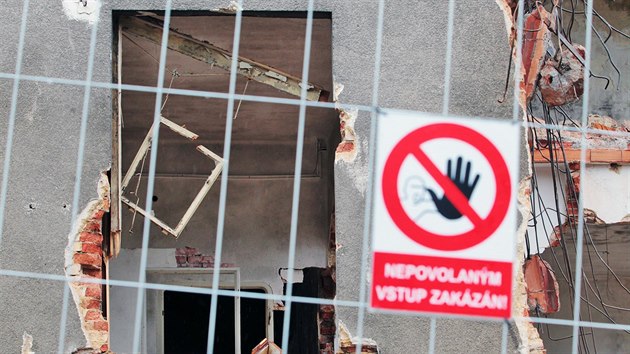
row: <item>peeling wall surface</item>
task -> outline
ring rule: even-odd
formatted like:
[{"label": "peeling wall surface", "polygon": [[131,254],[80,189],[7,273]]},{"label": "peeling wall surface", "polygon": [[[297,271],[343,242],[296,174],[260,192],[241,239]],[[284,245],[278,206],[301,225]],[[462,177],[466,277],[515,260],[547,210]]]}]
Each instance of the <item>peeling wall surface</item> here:
[{"label": "peeling wall surface", "polygon": [[[20,85],[5,224],[0,246],[0,269],[63,275],[64,251],[71,226],[71,206],[83,92],[83,87],[22,81]],[[383,37],[382,67],[378,101],[379,106],[441,113],[442,98],[447,19],[447,1],[386,1]],[[450,114],[511,119],[511,96],[502,105],[497,102],[502,93],[510,50],[502,11],[493,0],[478,2],[456,1],[450,106]],[[63,1],[32,1],[29,7],[22,74],[84,80],[86,75],[91,21],[69,15]],[[337,300],[359,300],[359,274],[370,269],[360,269],[364,206],[367,182],[368,144],[370,113],[359,111],[352,130],[360,142],[352,159],[342,159],[334,165],[337,251]],[[335,80],[345,85],[339,100],[345,104],[370,105],[372,97],[377,12],[377,2],[320,0],[315,3],[315,10],[332,12],[333,53],[332,66]],[[33,352],[56,351],[63,293],[62,282],[0,276],[0,349],[19,348],[25,331],[33,335]],[[79,211],[97,195],[93,192],[100,172],[109,166],[111,151],[112,96],[108,89],[92,89],[91,96]],[[429,318],[369,313],[365,320],[365,336],[374,339],[381,353],[415,353],[427,350],[429,339]],[[501,323],[441,318],[437,320],[436,351],[443,353],[500,351]],[[111,83],[112,10],[161,10],[165,1],[151,0],[128,1],[112,0],[101,4],[93,80]],[[23,1],[6,0],[1,8],[0,72],[14,72]],[[244,10],[306,11],[306,1],[287,0],[245,0]],[[65,351],[85,346],[85,340],[76,310],[69,307]],[[183,10],[208,10],[227,7],[228,1],[175,1],[172,8]],[[357,308],[337,307],[336,315],[354,336],[357,329]],[[12,80],[0,79],[0,116],[9,117]],[[182,246],[203,247],[156,240],[152,247],[172,250]],[[7,131],[7,119],[0,121],[0,142],[4,147]],[[128,277],[137,276],[136,261],[128,261]],[[518,345],[511,330],[509,337],[509,351],[513,352]],[[226,262],[234,262],[239,253],[228,251]],[[527,161],[524,157],[520,172],[526,172]],[[117,309],[112,298],[112,316]]]}]

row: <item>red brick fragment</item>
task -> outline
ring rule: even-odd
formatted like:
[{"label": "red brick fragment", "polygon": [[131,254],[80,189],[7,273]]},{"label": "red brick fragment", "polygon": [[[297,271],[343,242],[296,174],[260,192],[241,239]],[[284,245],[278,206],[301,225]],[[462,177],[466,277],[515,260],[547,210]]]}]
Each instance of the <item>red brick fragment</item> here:
[{"label": "red brick fragment", "polygon": [[[584,67],[571,51],[567,50],[562,50],[559,60],[555,58],[551,58],[546,61],[540,72],[541,78],[540,77],[539,87],[543,100],[551,106],[560,106],[574,101],[583,95],[583,89]],[[582,58],[584,58],[585,48],[579,45],[574,45],[575,49]]]},{"label": "red brick fragment", "polygon": [[90,284],[86,289],[85,296],[88,297],[100,299],[102,294],[102,292],[101,285],[97,284]]},{"label": "red brick fragment", "polygon": [[188,256],[188,258],[187,260],[189,264],[201,264],[203,260],[203,257],[201,256]]},{"label": "red brick fragment", "polygon": [[100,309],[101,307],[101,301],[99,300],[88,298],[85,298],[81,299],[81,307],[85,308],[86,309]]},{"label": "red brick fragment", "polygon": [[102,244],[103,240],[103,236],[102,235],[98,233],[88,232],[81,232],[80,236],[79,237],[79,241],[84,242],[88,242],[98,244]]},{"label": "red brick fragment", "polygon": [[93,328],[98,331],[109,331],[109,323],[106,323],[108,322],[103,320],[101,321],[95,321],[92,327]]},{"label": "red brick fragment", "polygon": [[177,248],[176,251],[176,255],[178,255],[191,256],[200,254],[196,248],[186,247],[182,248]]},{"label": "red brick fragment", "polygon": [[83,229],[85,231],[100,232],[101,230],[101,222],[99,221],[93,221],[86,224]]},{"label": "red brick fragment", "polygon": [[321,311],[319,312],[334,312],[334,310],[335,310],[333,305],[321,305],[319,310]]},{"label": "red brick fragment", "polygon": [[75,253],[73,257],[73,262],[80,264],[85,268],[92,269],[100,269],[102,264],[102,260],[101,256],[97,254],[85,253]]},{"label": "red brick fragment", "polygon": [[556,278],[549,264],[536,254],[524,262],[524,268],[525,282],[527,286],[528,305],[532,310],[536,309],[545,314],[555,313],[560,309],[559,288]]},{"label": "red brick fragment", "polygon": [[83,269],[83,274],[92,277],[102,279],[102,271],[98,269]]},{"label": "red brick fragment", "polygon": [[91,219],[96,220],[101,220],[103,217],[106,211],[101,209],[97,211],[92,215]]},{"label": "red brick fragment", "polygon": [[329,320],[334,318],[334,313],[330,312],[321,312],[320,314],[320,318],[323,320]]},{"label": "red brick fragment", "polygon": [[109,348],[107,344],[103,344],[100,348],[101,352],[108,352],[109,350]]},{"label": "red brick fragment", "polygon": [[109,325],[107,321],[103,320],[95,320],[97,321],[93,321],[87,322],[87,327],[94,330],[101,331],[108,331],[109,329]]},{"label": "red brick fragment", "polygon": [[84,320],[87,321],[101,320],[103,318],[100,311],[98,310],[88,310],[85,315]]},{"label": "red brick fragment", "polygon": [[354,141],[342,141],[338,146],[336,150],[337,153],[350,152],[354,150],[355,148],[355,146]]},{"label": "red brick fragment", "polygon": [[83,243],[82,246],[82,252],[87,253],[91,253],[101,255],[102,253],[102,247],[99,245],[101,244],[89,243]]},{"label": "red brick fragment", "polygon": [[325,335],[333,335],[335,332],[335,326],[333,325],[331,326],[321,326],[320,329],[320,334]]}]

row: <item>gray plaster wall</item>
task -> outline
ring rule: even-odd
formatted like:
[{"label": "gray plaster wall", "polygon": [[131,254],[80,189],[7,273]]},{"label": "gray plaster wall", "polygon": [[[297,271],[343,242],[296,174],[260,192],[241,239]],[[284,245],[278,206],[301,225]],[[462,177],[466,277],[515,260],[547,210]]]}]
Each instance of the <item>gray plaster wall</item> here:
[{"label": "gray plaster wall", "polygon": [[[444,65],[447,18],[447,2],[420,3],[404,2],[386,2],[381,77],[378,101],[379,106],[424,111],[440,114],[442,110]],[[509,49],[503,15],[497,4],[492,1],[460,2],[456,5],[452,70],[449,112],[456,115],[511,119],[511,94],[503,105],[498,103],[504,83]],[[337,220],[337,299],[358,300],[360,291],[359,276],[363,271],[370,277],[369,269],[361,269],[361,251],[368,157],[366,139],[369,135],[370,114],[362,111],[355,125],[357,133],[362,139],[361,150],[355,163],[337,163],[335,172]],[[373,17],[355,16],[352,20],[357,24],[346,27],[347,20],[333,22],[334,54],[334,70],[337,80],[346,86],[340,100],[345,103],[356,102],[371,104],[374,31],[352,31],[354,27],[376,22],[375,6],[367,12]],[[365,336],[376,340],[382,353],[410,353],[427,352],[429,343],[429,318],[367,313],[365,320]],[[445,353],[500,352],[501,324],[494,322],[482,322],[440,318],[437,322],[436,352]],[[357,309],[339,307],[336,316],[355,334],[357,326]],[[508,351],[514,350],[517,346],[515,332],[510,330]],[[527,171],[525,158],[521,164],[522,173]]]},{"label": "gray plaster wall", "polygon": [[[5,225],[0,251],[0,269],[63,275],[63,253],[71,223],[69,206],[72,197],[83,87],[23,81],[20,86]],[[447,2],[411,1],[386,1],[381,81],[378,100],[380,106],[435,112],[441,111],[447,15]],[[453,57],[453,69],[450,111],[455,114],[510,118],[511,103],[500,105],[496,101],[501,95],[509,52],[503,14],[493,0],[478,2],[457,2]],[[29,10],[23,67],[24,74],[82,80],[86,74],[90,29],[86,23],[71,20],[63,13],[61,1],[32,1]],[[377,14],[376,1],[316,1],[316,10],[333,12],[333,71],[337,81],[346,85],[340,101],[349,104],[370,104],[371,98]],[[24,330],[34,335],[34,352],[56,351],[63,290],[61,282],[0,276],[0,351],[18,351]],[[335,173],[338,254],[337,263],[337,299],[358,299],[359,274],[370,270],[359,268],[367,169],[366,140],[369,135],[369,114],[361,113],[355,127],[360,140],[358,157],[353,163],[337,163]],[[94,197],[98,172],[109,165],[111,144],[111,95],[109,90],[93,89],[90,104],[89,124],[79,209]],[[366,335],[377,341],[382,353],[413,353],[426,351],[428,343],[429,321],[423,317],[369,314],[366,319]],[[500,323],[439,319],[437,323],[437,352],[500,352]],[[103,5],[99,25],[94,80],[109,82],[111,78],[111,9],[164,9],[164,1],[133,1],[111,0]],[[0,71],[14,72],[22,1],[8,0],[1,6]],[[244,2],[246,10],[306,10],[306,1],[286,0],[273,2],[257,0]],[[66,352],[85,343],[76,311],[70,303],[66,340]],[[228,5],[228,1],[173,1],[173,9],[206,10]],[[0,79],[0,108],[3,118],[9,115],[12,80]],[[336,314],[354,334],[356,330],[356,309],[339,307]],[[6,118],[0,121],[0,142],[4,146],[7,130]],[[510,335],[510,348],[516,347]]]},{"label": "gray plaster wall", "polygon": [[[108,168],[111,154],[111,96],[108,90],[93,90],[89,106],[89,118],[79,205],[72,205],[84,87],[25,81],[20,81],[19,87],[13,147],[9,172],[9,184],[3,231],[0,246],[0,269],[13,271],[63,275],[64,252],[71,226],[71,211],[74,207],[80,212],[90,198],[96,198],[96,185],[100,171]],[[64,282],[19,277],[0,276],[0,353],[19,352],[24,331],[33,335],[33,351],[41,353],[57,351],[64,290]],[[68,20],[63,11],[61,2],[31,1],[28,13],[21,74],[83,80],[86,76],[90,31],[85,23]],[[22,1],[9,0],[0,5],[0,72],[15,73],[18,37],[22,13]],[[103,21],[99,29],[94,80],[110,81],[110,21]],[[13,80],[0,79],[0,157],[4,162]],[[69,297],[65,352],[84,346],[86,341],[80,327],[77,311]]]}]

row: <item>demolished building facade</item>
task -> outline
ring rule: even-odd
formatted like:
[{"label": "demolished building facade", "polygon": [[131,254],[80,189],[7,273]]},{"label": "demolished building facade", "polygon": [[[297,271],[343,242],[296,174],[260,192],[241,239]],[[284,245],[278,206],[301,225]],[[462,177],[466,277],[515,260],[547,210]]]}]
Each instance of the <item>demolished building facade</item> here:
[{"label": "demolished building facade", "polygon": [[[0,142],[11,136],[10,165],[0,247],[0,349],[26,347],[35,352],[132,352],[138,343],[143,352],[165,352],[190,338],[177,327],[194,317],[172,316],[169,311],[208,312],[210,294],[182,295],[187,287],[210,288],[219,269],[218,322],[215,346],[231,353],[241,341],[245,353],[256,346],[268,348],[282,342],[283,322],[291,322],[289,353],[353,353],[359,342],[363,352],[406,353],[428,351],[433,321],[427,317],[369,313],[343,302],[356,303],[364,291],[359,274],[366,273],[363,231],[368,178],[371,105],[442,114],[448,3],[384,2],[381,53],[376,54],[379,3],[315,1],[308,84],[301,82],[307,1],[245,1],[242,5],[220,1],[174,1],[164,73],[160,131],[154,188],[147,185],[155,95],[159,73],[161,29],[164,24],[165,1],[63,1],[53,4],[11,1],[3,8],[1,73],[2,115],[15,117],[15,126],[0,123]],[[506,339],[509,352],[543,352],[549,344],[558,351],[566,349],[544,338],[549,329],[529,322],[527,318],[560,312],[573,285],[556,280],[575,262],[567,246],[577,229],[580,186],[601,182],[627,183],[629,155],[627,117],[601,117],[628,114],[616,92],[617,108],[589,116],[589,128],[618,134],[589,133],[586,176],[579,176],[582,141],[578,128],[551,135],[543,124],[562,124],[557,116],[545,117],[548,107],[564,107],[573,116],[582,94],[584,47],[568,38],[549,53],[560,32],[548,5],[527,2],[522,54],[515,51],[516,1],[455,2],[448,115],[512,119],[511,77],[503,95],[509,58],[523,57],[518,118],[538,126],[522,131],[519,246],[524,268],[518,270],[513,313]],[[503,323],[438,317],[434,329],[436,352],[482,352],[501,349]],[[627,239],[624,209],[630,206],[630,196],[621,197],[606,215],[610,199],[583,193],[594,239],[607,229]],[[305,101],[330,103],[325,107],[307,107],[295,245],[290,244],[292,201],[300,96],[305,84]],[[221,183],[227,126],[232,128],[222,246],[217,254]],[[549,203],[559,199],[561,188],[567,196],[557,221],[541,220],[535,210],[540,195]],[[77,144],[83,128],[86,135],[77,204],[73,204]],[[290,317],[285,319],[287,283],[292,280],[291,295],[328,300],[325,304],[293,302]],[[226,113],[232,56],[239,57],[233,111]],[[147,284],[169,284],[169,290],[148,287],[138,312],[136,283],[140,279]],[[628,348],[628,334],[615,331],[606,349]],[[235,12],[243,10],[239,50],[233,48]],[[568,262],[555,264],[546,248],[560,247]],[[627,95],[628,61],[615,85]],[[630,278],[621,268],[617,279],[623,292]],[[380,57],[379,83],[373,82],[375,58]],[[550,160],[562,168],[563,174],[545,169]],[[232,290],[251,294],[234,302]],[[240,316],[251,316],[252,322],[235,326]],[[147,217],[152,223],[148,239],[143,237]],[[293,248],[296,262],[289,268],[288,257]],[[142,206],[145,199],[152,201],[151,213]],[[214,95],[195,97],[193,92],[210,92]],[[133,327],[140,312],[142,329]],[[266,102],[255,97],[271,97],[277,101]],[[620,54],[630,43],[621,41]],[[606,276],[606,269],[591,273]],[[594,345],[584,342],[583,352]]]}]

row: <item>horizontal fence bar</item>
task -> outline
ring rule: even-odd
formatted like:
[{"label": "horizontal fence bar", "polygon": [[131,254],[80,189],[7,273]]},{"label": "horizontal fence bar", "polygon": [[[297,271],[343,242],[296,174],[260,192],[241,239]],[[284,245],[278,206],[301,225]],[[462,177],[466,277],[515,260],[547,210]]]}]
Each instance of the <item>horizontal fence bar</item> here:
[{"label": "horizontal fence bar", "polygon": [[[9,270],[0,270],[0,276],[27,278],[39,280],[96,284],[152,290],[159,290],[183,292],[211,295],[216,293],[220,296],[226,296],[266,300],[285,301],[288,297],[284,295],[237,292],[233,290],[183,286],[157,283],[131,281],[111,279],[107,280],[94,278],[68,278],[63,275],[44,273]],[[329,299],[296,296],[292,296],[292,302],[299,303],[361,308],[368,307],[367,303],[351,300]],[[538,323],[573,327],[574,320],[533,317],[515,316],[511,320],[523,320]],[[585,321],[578,321],[579,327],[589,327],[612,330],[630,331],[630,324],[619,324]],[[380,311],[376,313],[391,313],[419,317],[430,317],[434,314],[426,314],[408,313],[385,311]],[[440,316],[446,318],[455,318],[473,321],[477,321],[481,318],[475,317],[453,316]],[[190,270],[195,268],[171,268],[175,270]],[[149,272],[153,268],[147,268]]]},{"label": "horizontal fence bar", "polygon": [[[592,134],[606,136],[626,138],[630,137],[630,132],[594,129],[590,128],[583,129],[578,127],[539,123],[537,122],[519,122],[525,128],[540,128],[552,130]],[[54,84],[81,86],[87,86],[88,82],[80,80],[56,78],[39,76],[25,75],[18,75],[0,72],[0,79],[14,79],[18,77],[20,80]],[[228,93],[182,89],[165,88],[159,91],[167,94],[204,98],[229,99],[230,95]],[[151,86],[121,84],[93,81],[90,86],[93,88],[99,88],[115,90],[129,91],[153,93],[158,93],[158,88]],[[233,98],[244,101],[277,104],[281,104],[299,106],[301,100],[264,96],[234,94]],[[355,109],[369,113],[373,111],[374,107],[366,105],[358,105],[329,102],[319,102],[305,101],[307,107],[342,109]],[[419,114],[436,115],[440,114],[437,112],[421,112],[413,111]],[[380,110],[384,110],[391,109],[391,107],[375,107]],[[499,119],[495,117],[477,117],[484,118]]]}]

